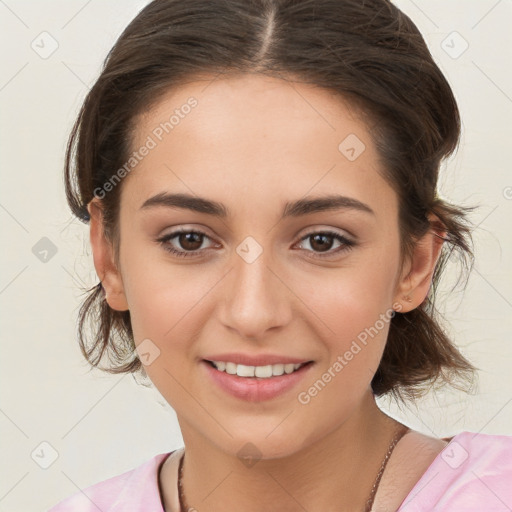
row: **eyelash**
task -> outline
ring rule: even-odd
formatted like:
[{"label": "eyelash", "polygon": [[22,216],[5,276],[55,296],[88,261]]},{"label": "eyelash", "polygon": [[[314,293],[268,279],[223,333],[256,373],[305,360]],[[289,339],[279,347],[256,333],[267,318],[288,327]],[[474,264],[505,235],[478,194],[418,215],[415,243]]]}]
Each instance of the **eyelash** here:
[{"label": "eyelash", "polygon": [[[300,243],[316,235],[322,234],[330,236],[342,243],[343,246],[333,251],[331,250],[325,253],[320,253],[312,251],[307,251],[313,253],[315,258],[326,258],[334,254],[346,252],[352,249],[357,243],[334,231],[324,230],[309,233],[300,239]],[[205,250],[187,251],[179,251],[173,248],[168,242],[181,234],[197,234],[209,238],[206,234],[200,231],[183,229],[166,235],[156,240],[158,241],[166,251],[178,257],[194,257],[199,253]]]}]

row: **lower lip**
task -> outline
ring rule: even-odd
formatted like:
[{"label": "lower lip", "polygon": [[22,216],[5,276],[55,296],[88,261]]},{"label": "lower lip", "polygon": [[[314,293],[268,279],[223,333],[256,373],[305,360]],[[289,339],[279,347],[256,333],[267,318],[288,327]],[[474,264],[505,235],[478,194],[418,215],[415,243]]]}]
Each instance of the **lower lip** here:
[{"label": "lower lip", "polygon": [[217,370],[209,363],[203,360],[201,364],[214,382],[222,389],[229,394],[240,399],[251,402],[258,402],[272,399],[289,391],[301,381],[309,371],[313,363],[308,363],[292,373],[268,378],[263,378],[241,377]]}]

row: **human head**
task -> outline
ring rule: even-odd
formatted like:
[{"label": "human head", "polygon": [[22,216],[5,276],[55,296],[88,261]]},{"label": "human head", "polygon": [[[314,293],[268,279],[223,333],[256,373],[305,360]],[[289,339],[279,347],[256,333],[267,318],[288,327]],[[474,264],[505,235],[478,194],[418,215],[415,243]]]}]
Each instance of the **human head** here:
[{"label": "human head", "polygon": [[[66,190],[69,204],[76,217],[88,221],[87,206],[100,190],[105,235],[111,241],[115,258],[119,262],[119,222],[122,181],[107,192],[104,187],[125,164],[133,150],[134,122],[157,105],[164,95],[199,76],[213,75],[226,76],[251,73],[311,84],[337,94],[364,120],[382,164],[382,176],[397,194],[401,265],[412,255],[416,242],[432,228],[447,239],[434,273],[431,289],[425,301],[410,311],[395,315],[390,323],[387,342],[380,365],[372,381],[372,389],[377,396],[390,392],[412,396],[434,380],[451,374],[466,375],[472,368],[454,346],[435,319],[434,294],[444,265],[453,250],[459,250],[462,257],[471,255],[469,231],[464,224],[464,210],[442,200],[437,193],[437,181],[440,163],[456,149],[460,131],[459,113],[453,94],[445,78],[434,62],[419,31],[409,18],[386,0],[372,0],[363,4],[355,0],[297,1],[222,1],[190,0],[186,2],[161,0],[150,3],[124,31],[109,54],[102,73],[87,96],[70,138],[66,162]],[[98,286],[91,291],[80,312],[80,340],[83,353],[94,366],[107,356],[111,361],[106,370],[115,373],[142,371],[140,360],[133,356],[134,342],[129,311],[115,311],[102,301],[102,288]],[[96,319],[95,330],[89,340],[85,328],[86,319]]]}]

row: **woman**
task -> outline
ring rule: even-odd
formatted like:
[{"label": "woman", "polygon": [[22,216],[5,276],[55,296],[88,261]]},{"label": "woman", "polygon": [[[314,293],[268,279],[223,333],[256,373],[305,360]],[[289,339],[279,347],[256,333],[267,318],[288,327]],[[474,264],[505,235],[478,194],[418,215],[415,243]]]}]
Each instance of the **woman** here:
[{"label": "woman", "polygon": [[[465,218],[468,209],[449,204],[436,193],[439,164],[456,149],[460,132],[459,112],[452,92],[412,21],[387,0],[250,0],[156,0],[143,9],[117,41],[75,124],[67,151],[66,192],[73,213],[89,224],[95,267],[100,279],[80,311],[80,344],[87,361],[112,373],[132,372],[147,375],[177,414],[185,447],[155,456],[141,466],[69,497],[51,510],[280,511],[504,510],[512,505],[512,493],[505,484],[512,474],[511,437],[465,432],[441,440],[415,431],[381,411],[374,399],[387,393],[403,400],[421,396],[432,383],[468,387],[475,369],[440,328],[433,303],[436,285],[448,256],[456,249],[466,263],[471,260],[471,234]],[[96,330],[89,339],[83,327],[90,318]]]}]

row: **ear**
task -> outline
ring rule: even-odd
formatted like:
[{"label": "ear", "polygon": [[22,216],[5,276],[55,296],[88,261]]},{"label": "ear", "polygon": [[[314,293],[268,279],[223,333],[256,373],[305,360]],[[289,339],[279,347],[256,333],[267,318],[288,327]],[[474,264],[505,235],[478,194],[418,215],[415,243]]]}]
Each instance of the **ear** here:
[{"label": "ear", "polygon": [[118,311],[125,311],[129,309],[126,298],[121,274],[116,265],[114,257],[114,250],[112,244],[105,236],[103,225],[103,211],[101,202],[98,198],[94,198],[87,206],[88,211],[90,215],[90,240],[93,253],[94,266],[102,284],[106,294],[105,299],[111,308]]},{"label": "ear", "polygon": [[401,308],[399,312],[404,313],[412,310],[421,305],[427,296],[431,286],[434,270],[440,255],[443,244],[446,239],[446,232],[436,215],[430,214],[428,216],[431,226],[427,232],[422,238],[418,240],[416,246],[412,255],[406,263],[398,282],[395,295],[395,303],[401,304]]}]

